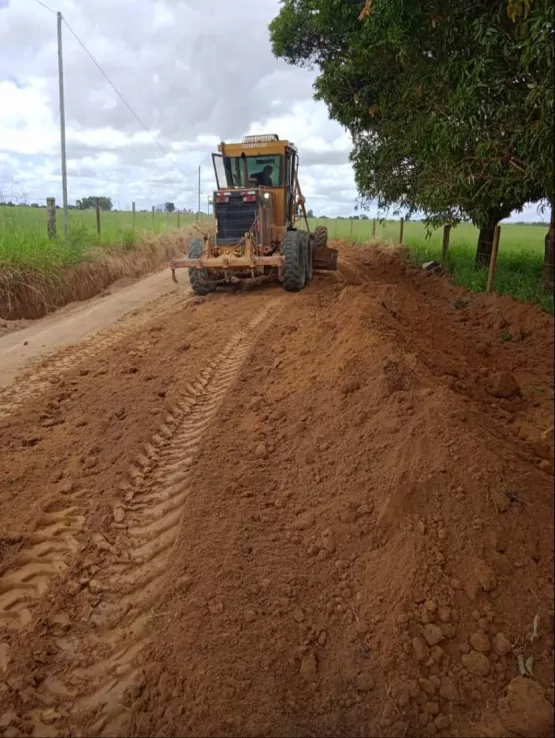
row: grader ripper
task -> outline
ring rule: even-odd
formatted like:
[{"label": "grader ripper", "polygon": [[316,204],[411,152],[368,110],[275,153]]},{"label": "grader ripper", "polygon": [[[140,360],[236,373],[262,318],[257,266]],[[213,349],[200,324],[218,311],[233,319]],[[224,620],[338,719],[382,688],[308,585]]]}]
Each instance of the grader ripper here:
[{"label": "grader ripper", "polygon": [[[286,291],[299,292],[311,281],[314,269],[335,271],[337,267],[337,251],[327,247],[328,234],[326,227],[318,227],[310,232],[303,196],[298,181],[299,156],[294,144],[271,134],[244,137],[242,143],[220,144],[213,160],[218,190],[213,195],[216,230],[215,235],[205,234],[203,239],[192,240],[187,257],[174,258],[171,263],[172,277],[176,282],[175,269],[188,267],[190,283],[194,292],[202,295],[221,286],[255,284],[271,280],[279,280]],[[295,225],[302,217],[307,230],[298,230]]]}]

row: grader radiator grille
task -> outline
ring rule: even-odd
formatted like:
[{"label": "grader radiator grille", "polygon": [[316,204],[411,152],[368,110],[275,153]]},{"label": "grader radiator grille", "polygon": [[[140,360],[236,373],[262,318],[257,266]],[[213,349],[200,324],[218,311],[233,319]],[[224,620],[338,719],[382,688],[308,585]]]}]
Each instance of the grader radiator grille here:
[{"label": "grader radiator grille", "polygon": [[249,231],[253,224],[256,218],[258,209],[258,195],[254,202],[250,201],[245,202],[245,197],[242,192],[231,192],[228,196],[219,199],[224,199],[227,201],[221,202],[215,201],[215,215],[217,222],[217,242],[223,244],[236,241],[243,237],[245,233]]}]

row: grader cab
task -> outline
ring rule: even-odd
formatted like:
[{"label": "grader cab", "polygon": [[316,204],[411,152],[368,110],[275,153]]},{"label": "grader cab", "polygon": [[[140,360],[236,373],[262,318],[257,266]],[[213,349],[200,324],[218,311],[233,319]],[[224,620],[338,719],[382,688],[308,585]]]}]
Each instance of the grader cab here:
[{"label": "grader cab", "polygon": [[[204,238],[192,241],[187,257],[175,258],[170,264],[174,281],[176,268],[188,268],[191,287],[196,294],[204,294],[220,286],[278,280],[287,291],[299,292],[311,281],[314,270],[337,270],[337,251],[327,247],[327,228],[318,227],[311,233],[298,178],[299,156],[295,145],[272,134],[266,135],[246,136],[241,143],[220,144],[213,158],[217,187],[213,196],[216,231],[213,235],[205,234]],[[306,230],[295,227],[301,218],[304,222]]]}]

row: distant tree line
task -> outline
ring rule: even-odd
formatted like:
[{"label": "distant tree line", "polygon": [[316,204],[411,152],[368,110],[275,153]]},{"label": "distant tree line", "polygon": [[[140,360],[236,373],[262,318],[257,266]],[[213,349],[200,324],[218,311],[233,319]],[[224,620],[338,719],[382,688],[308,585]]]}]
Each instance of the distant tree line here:
[{"label": "distant tree line", "polygon": [[[113,206],[112,198],[104,196],[90,196],[84,198],[78,199],[75,204],[69,204],[67,209],[76,210],[87,210],[96,209],[97,199],[100,210],[107,211],[116,211]],[[19,207],[46,208],[46,204],[41,204],[34,202],[30,204],[25,202],[19,203],[11,201],[0,201],[0,206],[11,207]],[[171,213],[177,211],[174,202],[166,202],[164,206],[165,212]],[[189,214],[194,212],[186,209],[181,212]],[[149,212],[149,209],[142,209],[138,212]],[[58,204],[56,209],[61,209]]]},{"label": "distant tree line", "polygon": [[369,220],[369,217],[365,214],[350,216],[336,216],[334,219],[332,216],[322,215],[316,216],[311,208],[307,212],[307,218],[312,219],[326,219],[333,218],[331,219],[365,220]]},{"label": "distant tree line", "polygon": [[100,210],[105,211],[111,211],[113,208],[113,204],[111,198],[103,196],[96,197],[95,195],[76,200],[76,208],[80,210],[96,209],[97,201]]}]

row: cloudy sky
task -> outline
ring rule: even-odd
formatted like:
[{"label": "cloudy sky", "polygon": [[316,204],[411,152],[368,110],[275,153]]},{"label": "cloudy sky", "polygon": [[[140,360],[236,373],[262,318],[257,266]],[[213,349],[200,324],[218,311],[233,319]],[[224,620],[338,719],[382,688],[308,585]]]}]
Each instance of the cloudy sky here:
[{"label": "cloudy sky", "polygon": [[[354,214],[357,193],[348,159],[350,139],[341,127],[328,119],[325,105],[312,101],[313,73],[289,67],[271,55],[267,26],[279,9],[278,0],[56,0],[44,0],[49,7],[60,12],[168,155],[164,154],[120,99],[65,25],[63,29],[69,202],[88,195],[110,195],[116,207],[128,208],[133,200],[140,209],[174,200],[177,207],[197,208],[197,167],[201,165],[203,209],[214,184],[210,154],[220,140],[237,140],[248,133],[275,132],[297,143],[301,157],[301,181],[308,207],[325,216]],[[56,16],[33,0],[0,0],[0,197],[40,203],[53,194],[61,203],[56,28]],[[536,207],[530,207],[519,219],[538,220]]]}]

